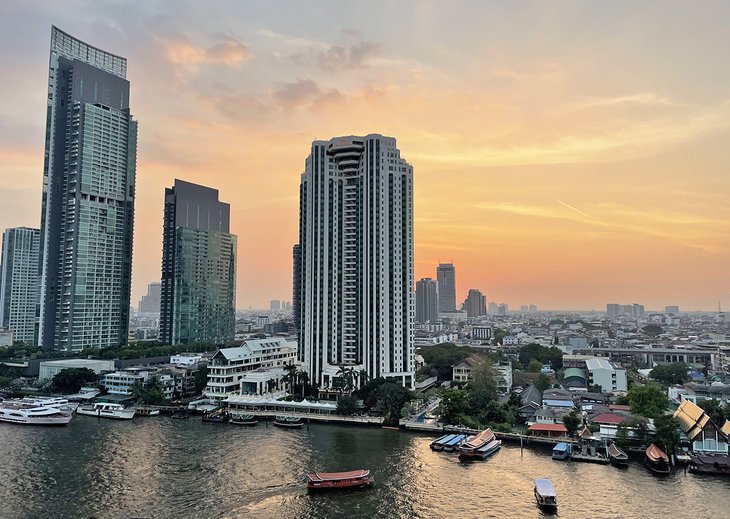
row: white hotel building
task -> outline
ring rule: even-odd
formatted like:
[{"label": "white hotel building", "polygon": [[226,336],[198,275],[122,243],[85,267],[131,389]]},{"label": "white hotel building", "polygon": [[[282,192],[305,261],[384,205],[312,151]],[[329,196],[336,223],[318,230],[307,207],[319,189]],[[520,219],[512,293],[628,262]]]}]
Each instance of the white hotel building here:
[{"label": "white hotel building", "polygon": [[272,379],[281,387],[281,381],[285,373],[284,366],[297,363],[297,343],[288,341],[281,337],[270,338],[245,341],[240,347],[219,349],[213,356],[208,364],[208,382],[203,394],[206,398],[225,399],[230,393],[247,394],[263,394],[268,392],[267,382]]},{"label": "white hotel building", "polygon": [[413,332],[414,310],[413,279],[413,167],[401,157],[394,138],[371,133],[370,135],[337,137],[327,141],[314,141],[301,178],[300,191],[300,260],[293,270],[300,276],[295,282],[299,311],[299,359],[306,368],[311,380],[324,388],[331,387],[340,365],[366,371],[369,378],[386,377],[412,388],[414,381],[414,353]]}]

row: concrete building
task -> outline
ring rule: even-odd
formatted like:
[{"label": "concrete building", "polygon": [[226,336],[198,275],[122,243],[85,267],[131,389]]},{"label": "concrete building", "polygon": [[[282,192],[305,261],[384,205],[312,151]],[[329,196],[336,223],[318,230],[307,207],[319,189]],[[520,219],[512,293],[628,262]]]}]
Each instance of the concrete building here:
[{"label": "concrete building", "polygon": [[85,368],[90,369],[98,375],[108,371],[114,371],[115,365],[113,360],[74,359],[64,359],[62,360],[41,361],[39,367],[39,373],[38,377],[40,381],[51,379],[60,372],[65,369],[76,368],[76,369]]},{"label": "concrete building", "polygon": [[130,85],[126,78],[127,60],[87,44],[52,26],[50,53],[40,238],[40,302],[39,345],[69,352],[95,347],[115,347],[127,344],[129,319],[136,166],[137,124],[129,111]]},{"label": "concrete building", "polygon": [[415,321],[419,323],[434,322],[438,321],[439,314],[438,309],[438,283],[434,280],[430,278],[423,278],[416,283],[416,316]]},{"label": "concrete building", "polygon": [[7,346],[12,346],[14,343],[14,336],[12,330],[4,329],[0,329],[0,346],[6,347]]},{"label": "concrete building", "polygon": [[178,354],[170,356],[170,364],[181,367],[196,366],[203,360],[203,356],[198,354]]},{"label": "concrete building", "polygon": [[604,392],[623,391],[627,391],[627,385],[626,370],[614,364],[603,358],[594,357],[586,360],[585,364],[588,376],[588,385],[599,385]]},{"label": "concrete building", "polygon": [[468,294],[463,306],[467,313],[467,317],[471,318],[483,316],[487,314],[486,305],[486,297],[477,289],[469,289]]},{"label": "concrete building", "polygon": [[[493,376],[498,395],[506,395],[511,391],[513,383],[513,376],[511,363],[507,362],[492,365]],[[472,370],[477,366],[485,362],[485,358],[475,355],[470,355],[460,362],[452,366],[452,379],[457,382],[466,382],[471,378]]]},{"label": "concrete building", "polygon": [[300,238],[299,293],[299,360],[305,366],[311,380],[323,389],[332,388],[340,365],[366,372],[369,378],[385,377],[412,388],[414,382],[413,357],[414,284],[413,279],[413,168],[401,156],[394,138],[371,134],[364,136],[348,136],[313,142],[300,183]]},{"label": "concrete building", "polygon": [[147,294],[142,296],[138,304],[138,317],[159,317],[160,313],[161,299],[161,282],[154,282],[149,284],[148,285]]},{"label": "concrete building", "polygon": [[614,303],[612,304],[608,304],[606,305],[607,309],[607,317],[612,318],[618,317],[619,315],[619,305]]},{"label": "concrete building", "polygon": [[439,313],[451,313],[456,312],[456,291],[455,268],[452,263],[445,263],[439,265],[437,269],[437,275],[439,299]]},{"label": "concrete building", "polygon": [[36,310],[38,299],[38,284],[39,250],[40,230],[20,227],[6,229],[3,234],[2,245],[2,263],[0,267],[0,327],[13,331],[13,341],[21,341],[27,344],[36,344]]},{"label": "concrete building", "polygon": [[269,310],[271,314],[277,314],[281,312],[282,306],[282,302],[279,300],[271,300],[270,302],[270,306]]},{"label": "concrete building", "polygon": [[477,339],[488,340],[492,338],[493,332],[492,327],[488,326],[473,326],[471,332],[472,338]]},{"label": "concrete building", "polygon": [[104,374],[100,380],[99,384],[107,389],[110,394],[132,395],[137,384],[144,387],[149,385],[153,377],[157,380],[163,396],[168,400],[173,400],[186,395],[186,388],[184,372],[159,367],[135,366],[126,369]]},{"label": "concrete building", "polygon": [[226,342],[234,339],[235,321],[236,236],[230,233],[230,205],[219,201],[217,190],[176,179],[173,187],[165,189],[160,330],[161,341],[167,344],[186,343],[196,341]]},{"label": "concrete building", "polygon": [[[242,388],[242,382],[248,373],[256,379],[247,379],[253,385],[273,379],[282,387],[282,380],[285,374],[284,367],[297,362],[297,343],[288,341],[284,338],[278,337],[245,341],[240,347],[219,349],[213,356],[208,365],[208,382],[203,394],[207,397],[220,400],[226,398],[228,394],[240,392]],[[253,388],[244,384],[244,393],[252,392]],[[267,373],[262,378],[261,373]],[[252,372],[258,373],[255,377]]]},{"label": "concrete building", "polygon": [[671,306],[665,306],[665,313],[668,314],[678,315],[680,313],[679,306],[675,305]]}]

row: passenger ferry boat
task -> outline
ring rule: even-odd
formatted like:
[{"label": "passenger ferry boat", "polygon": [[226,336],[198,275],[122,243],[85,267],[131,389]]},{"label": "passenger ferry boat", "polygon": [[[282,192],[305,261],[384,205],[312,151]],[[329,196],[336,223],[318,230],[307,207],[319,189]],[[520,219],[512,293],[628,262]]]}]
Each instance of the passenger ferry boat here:
[{"label": "passenger ferry boat", "polygon": [[653,443],[645,450],[645,464],[649,470],[658,475],[666,475],[671,473],[671,467],[669,457]]},{"label": "passenger ferry boat", "polygon": [[25,397],[17,401],[24,403],[31,404],[36,406],[49,407],[57,409],[61,411],[71,413],[75,412],[79,405],[77,402],[70,402],[68,399],[60,397]]},{"label": "passenger ferry boat", "polygon": [[490,428],[488,428],[478,434],[467,439],[467,441],[458,447],[459,455],[459,459],[468,459],[481,457],[478,451],[495,440],[494,434]]},{"label": "passenger ferry boat", "polygon": [[286,416],[280,415],[276,416],[273,422],[274,425],[282,427],[295,428],[301,427],[304,423],[302,417]]},{"label": "passenger ferry boat", "polygon": [[258,419],[254,415],[250,414],[236,413],[229,413],[229,423],[236,425],[255,425],[258,423]]},{"label": "passenger ferry boat", "polygon": [[48,406],[41,406],[26,402],[12,401],[4,401],[0,403],[0,421],[24,425],[43,425],[60,426],[67,425],[72,418],[71,412],[64,412],[56,408]]},{"label": "passenger ferry boat", "polygon": [[92,405],[79,406],[77,409],[77,414],[84,415],[115,419],[132,419],[137,411],[133,408],[126,408],[120,404],[116,403],[107,403],[97,402]]},{"label": "passenger ferry boat", "polygon": [[373,483],[373,479],[370,475],[370,471],[366,469],[344,472],[336,472],[332,473],[316,472],[309,475],[307,486],[309,491],[338,489],[349,488],[362,488],[368,486]]},{"label": "passenger ferry boat", "polygon": [[542,509],[553,511],[557,509],[558,504],[556,491],[551,481],[546,478],[539,478],[535,480],[534,493],[537,505]]}]

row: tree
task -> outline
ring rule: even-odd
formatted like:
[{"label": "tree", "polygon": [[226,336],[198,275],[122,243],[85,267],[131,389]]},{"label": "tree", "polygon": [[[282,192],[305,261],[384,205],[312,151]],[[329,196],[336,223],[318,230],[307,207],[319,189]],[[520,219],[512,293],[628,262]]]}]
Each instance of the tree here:
[{"label": "tree", "polygon": [[628,418],[618,425],[617,428],[616,441],[620,447],[629,447],[633,441],[639,445],[643,445],[645,444],[648,431],[648,422],[646,418],[639,416],[633,416]]},{"label": "tree", "polygon": [[698,406],[702,408],[708,415],[713,422],[721,428],[724,424],[726,419],[730,419],[730,409],[722,406],[718,400],[712,399],[707,400],[702,400],[698,402]]},{"label": "tree", "polygon": [[52,379],[53,389],[58,392],[66,394],[73,393],[78,393],[83,386],[88,385],[96,385],[99,378],[97,374],[92,370],[88,368],[66,368],[57,373]]},{"label": "tree", "polygon": [[654,438],[654,443],[666,453],[670,455],[674,453],[679,443],[679,433],[678,428],[679,424],[676,419],[674,419],[672,415],[662,414],[654,419],[654,425],[655,429]]},{"label": "tree", "polygon": [[603,393],[603,389],[601,385],[597,384],[593,384],[588,388],[589,392],[598,393]]},{"label": "tree", "polygon": [[542,362],[536,359],[533,359],[529,361],[528,367],[528,371],[534,373],[539,373],[543,366]]},{"label": "tree", "polygon": [[688,378],[687,373],[688,369],[686,364],[682,363],[670,363],[672,364],[658,365],[652,369],[649,375],[651,378],[666,385],[677,384],[681,384]]},{"label": "tree", "polygon": [[549,377],[543,373],[540,373],[537,378],[534,384],[535,388],[539,390],[541,393],[551,387],[551,383]]},{"label": "tree", "polygon": [[385,382],[376,390],[377,400],[377,407],[379,411],[383,413],[384,421],[384,425],[398,425],[399,421],[401,417],[400,412],[404,405],[412,399],[412,392],[399,384],[389,382]]},{"label": "tree", "polygon": [[357,399],[350,395],[344,395],[339,398],[337,405],[337,414],[350,416],[355,414],[357,411]]},{"label": "tree", "polygon": [[439,405],[439,413],[442,423],[448,425],[457,425],[461,422],[463,417],[469,411],[469,404],[466,391],[457,389],[448,389],[443,394],[442,399]]},{"label": "tree", "polygon": [[574,412],[576,411],[571,411],[570,413],[564,416],[562,420],[570,436],[574,436],[582,422],[582,419]]},{"label": "tree", "polygon": [[431,370],[434,370],[439,380],[452,380],[453,371],[452,366],[460,362],[475,351],[469,347],[459,347],[452,343],[445,343],[437,345],[424,347],[419,348],[419,354],[423,356],[425,364],[429,366]]},{"label": "tree", "polygon": [[285,373],[281,380],[288,385],[288,390],[291,394],[295,391],[293,389],[296,383],[296,378],[297,368],[296,364],[292,363],[291,364],[285,365],[284,368]]},{"label": "tree", "polygon": [[661,415],[666,411],[668,404],[668,399],[660,387],[655,384],[648,384],[641,386],[633,386],[628,393],[628,400],[633,414],[643,416],[649,418],[655,418]]},{"label": "tree", "polygon": [[195,372],[194,381],[194,386],[195,394],[201,394],[205,388],[207,384],[208,372],[208,366],[202,366]]},{"label": "tree", "polygon": [[648,325],[643,327],[642,330],[643,332],[651,337],[655,337],[663,333],[663,331],[662,327],[656,324],[650,324]]}]

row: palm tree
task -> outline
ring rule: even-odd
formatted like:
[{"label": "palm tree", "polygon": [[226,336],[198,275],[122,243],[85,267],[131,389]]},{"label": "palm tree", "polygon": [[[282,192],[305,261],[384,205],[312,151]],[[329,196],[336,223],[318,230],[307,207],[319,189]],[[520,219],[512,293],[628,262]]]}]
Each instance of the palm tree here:
[{"label": "palm tree", "polygon": [[302,391],[302,398],[304,398],[305,394],[305,389],[309,382],[309,377],[307,372],[302,370],[298,372],[299,377],[299,381],[301,385]]},{"label": "palm tree", "polygon": [[293,388],[296,384],[297,374],[297,366],[293,363],[284,366],[285,374],[282,378],[282,382],[286,383],[289,387],[291,393]]}]

